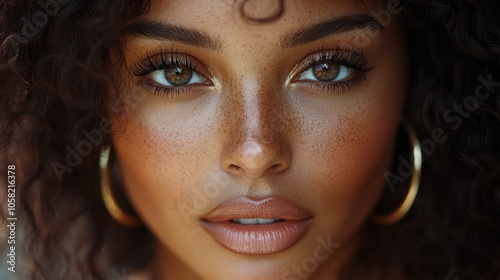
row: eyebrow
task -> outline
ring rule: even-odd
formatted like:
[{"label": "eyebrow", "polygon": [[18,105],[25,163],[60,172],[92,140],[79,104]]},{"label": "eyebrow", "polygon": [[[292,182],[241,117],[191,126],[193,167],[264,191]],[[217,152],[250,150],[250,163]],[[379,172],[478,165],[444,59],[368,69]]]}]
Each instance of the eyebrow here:
[{"label": "eyebrow", "polygon": [[[310,26],[283,37],[281,41],[281,47],[285,49],[305,44],[333,35],[347,32],[368,27],[372,27],[379,31],[384,30],[384,27],[373,18],[367,14],[352,14],[338,17],[322,22]],[[155,39],[163,39],[176,41],[197,47],[205,48],[216,51],[220,51],[222,45],[221,41],[211,37],[203,31],[169,24],[157,21],[151,21],[142,20],[134,22],[126,28],[125,34],[136,36]]]},{"label": "eyebrow", "polygon": [[281,45],[284,49],[306,44],[332,35],[339,34],[359,29],[363,29],[368,27],[376,29],[378,31],[383,31],[385,28],[371,16],[367,14],[351,14],[349,15],[345,15],[333,18],[329,20],[315,24],[295,32],[292,34],[284,36],[281,41]]},{"label": "eyebrow", "polygon": [[127,27],[125,33],[130,35],[155,39],[163,39],[175,41],[198,47],[204,48],[216,51],[220,51],[222,45],[220,41],[211,37],[204,32],[189,28],[182,27],[164,23],[157,21],[136,21]]}]

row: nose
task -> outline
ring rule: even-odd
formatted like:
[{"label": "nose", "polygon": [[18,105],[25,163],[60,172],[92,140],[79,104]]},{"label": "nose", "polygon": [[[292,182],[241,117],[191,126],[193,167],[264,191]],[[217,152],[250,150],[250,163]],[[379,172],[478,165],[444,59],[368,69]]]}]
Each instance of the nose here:
[{"label": "nose", "polygon": [[253,137],[232,145],[230,145],[229,150],[223,158],[222,166],[228,172],[234,175],[245,175],[252,178],[257,178],[266,174],[278,173],[288,168],[290,164],[289,153],[285,151],[284,147],[277,142],[272,143],[256,137]]},{"label": "nose", "polygon": [[292,156],[289,143],[285,134],[285,123],[283,122],[282,109],[272,98],[269,94],[265,95],[254,93],[255,94],[241,95],[240,100],[236,102],[232,101],[232,108],[228,108],[225,120],[226,124],[230,125],[230,129],[227,129],[221,159],[222,168],[228,173],[239,176],[247,176],[251,178],[257,178],[266,175],[276,174],[288,169],[291,163]]}]

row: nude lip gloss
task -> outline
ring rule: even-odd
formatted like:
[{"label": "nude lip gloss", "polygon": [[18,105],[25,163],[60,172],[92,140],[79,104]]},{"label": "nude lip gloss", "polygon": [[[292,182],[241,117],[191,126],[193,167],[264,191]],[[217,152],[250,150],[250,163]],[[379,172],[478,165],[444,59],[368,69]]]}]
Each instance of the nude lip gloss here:
[{"label": "nude lip gloss", "polygon": [[289,201],[278,197],[269,197],[262,200],[255,200],[245,197],[237,197],[218,206],[206,215],[201,221],[204,227],[215,240],[229,250],[239,254],[256,255],[260,255],[278,253],[291,247],[301,239],[307,230],[309,225],[312,220],[312,215],[306,210],[295,205]]}]

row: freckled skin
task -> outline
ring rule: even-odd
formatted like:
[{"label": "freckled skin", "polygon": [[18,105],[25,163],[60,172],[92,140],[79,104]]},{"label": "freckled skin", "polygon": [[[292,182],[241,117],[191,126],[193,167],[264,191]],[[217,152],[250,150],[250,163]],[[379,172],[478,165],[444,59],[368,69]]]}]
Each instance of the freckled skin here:
[{"label": "freckled skin", "polygon": [[[158,254],[152,266],[153,279],[219,279],[273,279],[282,279],[284,273],[296,265],[301,266],[304,259],[311,256],[318,245],[317,238],[328,238],[341,245],[328,259],[319,263],[319,268],[310,274],[310,279],[337,279],[339,270],[361,241],[359,237],[364,223],[370,217],[384,187],[383,174],[391,162],[396,130],[400,122],[406,82],[406,56],[401,23],[395,18],[362,52],[374,67],[361,83],[343,91],[324,91],[308,85],[288,82],[295,68],[308,54],[323,48],[349,48],[353,32],[331,36],[308,44],[287,50],[281,50],[280,40],[285,34],[336,16],[365,11],[352,1],[289,1],[282,17],[274,22],[262,25],[250,25],[241,17],[231,1],[153,1],[153,6],[146,18],[200,30],[222,42],[219,52],[173,42],[134,37],[125,39],[125,65],[134,65],[147,53],[164,48],[187,54],[197,59],[212,75],[212,85],[192,88],[196,94],[177,97],[161,97],[150,92],[128,116],[126,129],[113,138],[124,187],[131,203],[144,223],[158,240]],[[281,196],[310,211],[315,217],[306,235],[294,246],[278,254],[255,256],[240,255],[227,250],[209,236],[198,221],[212,209],[228,199],[244,195],[258,197]],[[123,69],[134,88],[140,87],[138,78]]]}]

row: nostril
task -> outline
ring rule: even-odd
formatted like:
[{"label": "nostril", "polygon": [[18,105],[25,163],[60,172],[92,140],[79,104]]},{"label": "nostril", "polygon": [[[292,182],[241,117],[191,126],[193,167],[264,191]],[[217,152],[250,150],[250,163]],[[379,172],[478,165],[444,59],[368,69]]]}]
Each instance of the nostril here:
[{"label": "nostril", "polygon": [[237,171],[241,169],[238,165],[232,164],[229,165],[229,170],[233,171]]}]

